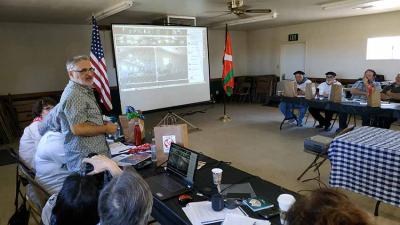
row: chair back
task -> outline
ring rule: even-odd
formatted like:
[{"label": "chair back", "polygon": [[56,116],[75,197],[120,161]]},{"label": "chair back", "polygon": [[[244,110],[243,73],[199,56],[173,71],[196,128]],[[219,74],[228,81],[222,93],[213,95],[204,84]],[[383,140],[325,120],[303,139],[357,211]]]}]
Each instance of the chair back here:
[{"label": "chair back", "polygon": [[[35,173],[24,161],[20,159],[18,154],[12,148],[8,149],[8,150],[13,158],[17,161],[17,183],[20,182],[26,186],[28,184],[24,198],[25,198],[27,204],[28,210],[31,214],[32,218],[34,219],[37,224],[41,224],[41,215],[42,209],[50,196],[51,196],[49,192],[44,189],[35,179]],[[21,193],[22,192],[16,189],[17,193]],[[20,185],[16,185],[18,189],[20,188]]]}]

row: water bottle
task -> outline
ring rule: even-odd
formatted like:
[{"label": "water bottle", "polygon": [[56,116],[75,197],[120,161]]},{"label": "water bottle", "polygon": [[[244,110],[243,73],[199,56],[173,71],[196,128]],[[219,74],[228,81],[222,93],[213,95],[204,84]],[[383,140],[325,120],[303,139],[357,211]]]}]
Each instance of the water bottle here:
[{"label": "water bottle", "polygon": [[135,122],[134,129],[134,136],[135,146],[137,146],[141,145],[141,130],[139,124],[139,122]]},{"label": "water bottle", "polygon": [[155,143],[155,139],[153,137],[151,147],[151,160],[154,162],[158,161],[157,160],[157,152]]},{"label": "water bottle", "polygon": [[114,123],[117,127],[117,129],[114,135],[114,140],[118,140],[119,139],[121,135],[121,131],[120,127],[118,123]]}]

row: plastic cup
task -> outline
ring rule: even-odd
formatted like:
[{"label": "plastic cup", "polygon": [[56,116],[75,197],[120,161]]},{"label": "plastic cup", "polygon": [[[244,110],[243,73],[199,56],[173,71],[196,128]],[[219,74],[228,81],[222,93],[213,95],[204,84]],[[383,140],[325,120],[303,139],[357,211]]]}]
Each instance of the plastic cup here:
[{"label": "plastic cup", "polygon": [[222,178],[222,174],[223,170],[219,168],[214,168],[210,171],[212,171],[213,177],[213,181],[215,185],[220,185],[221,183]]},{"label": "plastic cup", "polygon": [[282,225],[287,225],[287,221],[286,220],[288,211],[294,203],[296,201],[293,195],[287,194],[281,194],[277,199],[280,211],[280,221]]},{"label": "plastic cup", "polygon": [[210,171],[212,171],[213,177],[213,182],[217,187],[219,193],[221,192],[221,188],[220,187],[222,179],[222,174],[223,170],[219,168],[214,168]]}]

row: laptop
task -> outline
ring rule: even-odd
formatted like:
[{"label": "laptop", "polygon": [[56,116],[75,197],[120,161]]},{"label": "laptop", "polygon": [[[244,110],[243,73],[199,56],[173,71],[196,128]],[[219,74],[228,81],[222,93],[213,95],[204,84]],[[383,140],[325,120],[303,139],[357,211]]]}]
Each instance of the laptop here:
[{"label": "laptop", "polygon": [[137,153],[128,155],[123,155],[125,154],[118,155],[112,158],[112,160],[116,162],[119,166],[133,166],[136,170],[141,169],[152,164],[151,158],[151,154],[149,153],[143,152],[139,152],[141,153]]},{"label": "laptop", "polygon": [[197,168],[198,158],[198,154],[191,150],[174,143],[172,143],[169,152],[166,168],[166,172],[150,177],[145,179],[149,186],[152,192],[153,196],[161,200],[165,200],[182,194],[190,191],[193,186],[195,173]]}]

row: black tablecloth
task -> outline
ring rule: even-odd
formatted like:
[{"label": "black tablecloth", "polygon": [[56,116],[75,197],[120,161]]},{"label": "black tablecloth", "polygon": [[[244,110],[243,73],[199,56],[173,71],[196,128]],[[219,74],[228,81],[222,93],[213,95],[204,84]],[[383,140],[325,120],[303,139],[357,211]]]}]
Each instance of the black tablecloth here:
[{"label": "black tablecloth", "polygon": [[[204,155],[200,155],[199,160],[206,162],[206,165],[196,172],[195,182],[193,196],[195,201],[202,201],[207,200],[207,197],[200,197],[194,194],[197,192],[203,193],[207,195],[209,193],[212,182],[212,176],[211,169],[217,167],[223,169],[223,173],[222,184],[232,184],[249,182],[255,191],[256,195],[261,196],[278,206],[277,199],[278,196],[283,193],[290,193],[298,198],[298,194],[283,188],[279,186],[247,173],[231,166],[223,162],[215,160]],[[154,197],[154,202],[152,216],[163,225],[171,224],[172,225],[191,224],[179,204],[177,197],[165,201],[161,201]],[[145,178],[161,172],[161,168],[157,168],[153,165],[152,167],[140,170],[139,173]],[[246,207],[242,207],[250,217],[261,219],[258,215],[253,212]],[[271,219],[270,222],[277,225],[281,223],[278,216]]]},{"label": "black tablecloth", "polygon": [[384,117],[400,119],[400,103],[381,104],[383,105],[380,107],[370,107],[366,105],[360,104],[360,102],[345,102],[337,103],[331,102],[326,99],[321,100],[317,99],[308,100],[303,97],[291,97],[275,96],[271,96],[270,100],[277,101],[282,101],[290,103],[300,103],[308,105],[310,107],[342,113],[352,114],[364,116],[377,115]]}]

